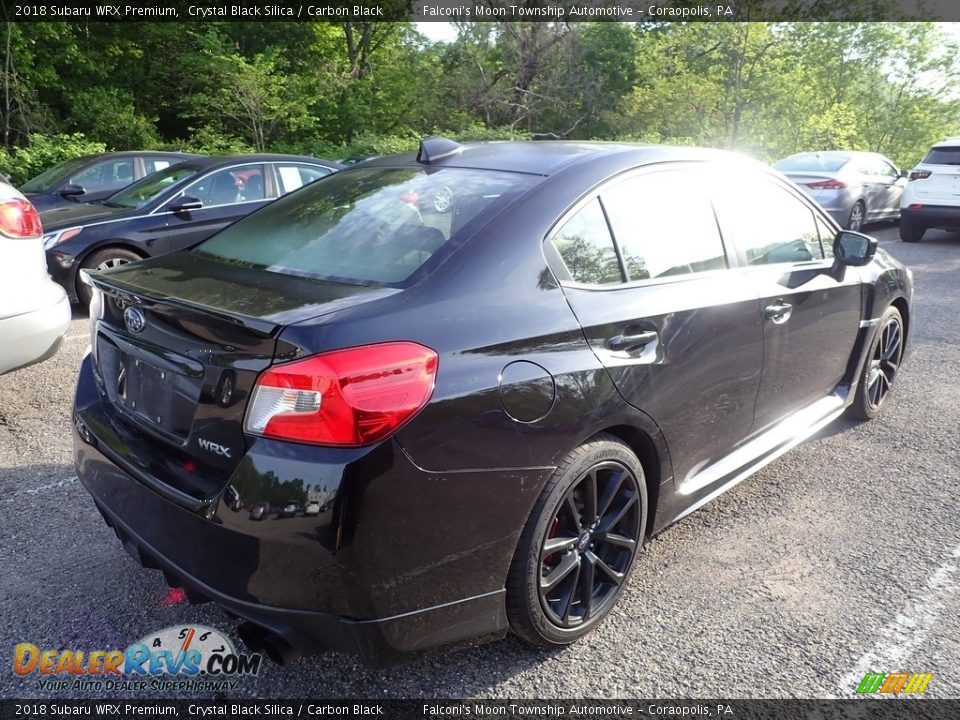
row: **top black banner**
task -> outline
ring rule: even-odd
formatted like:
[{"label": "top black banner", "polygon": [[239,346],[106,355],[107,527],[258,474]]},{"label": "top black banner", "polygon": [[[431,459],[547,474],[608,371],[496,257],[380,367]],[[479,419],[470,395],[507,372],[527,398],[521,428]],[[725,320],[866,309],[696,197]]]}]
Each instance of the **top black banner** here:
[{"label": "top black banner", "polygon": [[596,21],[639,22],[854,21],[960,21],[960,3],[955,0],[762,0],[740,0],[736,2],[687,0],[285,0],[132,0],[115,4],[96,0],[24,1],[0,0],[5,20],[15,22],[118,22],[201,22],[222,21],[245,22],[283,21],[318,22],[356,21],[371,22],[423,21],[434,22],[577,22]]}]

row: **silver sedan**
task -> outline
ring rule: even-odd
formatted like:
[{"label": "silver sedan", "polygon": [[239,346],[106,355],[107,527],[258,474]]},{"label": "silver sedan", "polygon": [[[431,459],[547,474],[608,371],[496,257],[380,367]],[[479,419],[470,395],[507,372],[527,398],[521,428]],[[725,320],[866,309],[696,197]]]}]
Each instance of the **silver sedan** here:
[{"label": "silver sedan", "polygon": [[907,183],[906,172],[900,170],[886,157],[878,153],[851,151],[820,151],[794,154],[776,163],[773,167],[783,173],[816,201],[844,228],[859,231],[865,223],[881,220],[898,220],[900,216],[900,198]]}]

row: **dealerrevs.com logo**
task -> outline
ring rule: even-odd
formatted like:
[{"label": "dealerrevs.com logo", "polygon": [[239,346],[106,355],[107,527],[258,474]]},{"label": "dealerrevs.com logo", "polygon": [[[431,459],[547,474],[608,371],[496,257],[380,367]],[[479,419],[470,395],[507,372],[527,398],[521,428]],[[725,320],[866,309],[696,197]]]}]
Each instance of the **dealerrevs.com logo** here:
[{"label": "dealerrevs.com logo", "polygon": [[239,685],[237,678],[258,675],[262,661],[262,655],[238,653],[232,642],[219,631],[203,626],[172,626],[144,637],[123,650],[44,649],[32,643],[21,643],[15,646],[13,657],[13,673],[23,677],[37,676],[39,689],[50,691],[65,690],[107,691],[158,690],[226,691],[236,689]]}]

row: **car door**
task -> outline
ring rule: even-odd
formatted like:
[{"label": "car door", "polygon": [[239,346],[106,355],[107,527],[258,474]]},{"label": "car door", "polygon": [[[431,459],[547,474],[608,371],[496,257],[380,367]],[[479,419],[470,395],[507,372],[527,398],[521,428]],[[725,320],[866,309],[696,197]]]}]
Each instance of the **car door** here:
[{"label": "car door", "polygon": [[832,274],[834,226],[806,199],[773,176],[760,172],[738,176],[736,184],[719,175],[710,187],[723,240],[736,249],[740,264],[746,268],[743,278],[757,290],[763,314],[763,373],[756,400],[756,426],[758,431],[834,392],[846,373],[861,320],[861,289],[859,275],[852,269]]},{"label": "car door", "polygon": [[885,159],[877,157],[876,165],[878,175],[884,182],[884,192],[882,208],[882,216],[887,218],[899,215],[900,200],[907,180],[902,177],[898,169]]},{"label": "car door", "polygon": [[763,340],[759,307],[754,289],[738,279],[736,270],[728,270],[728,258],[701,177],[694,167],[647,171],[613,181],[569,213],[550,236],[549,247],[563,263],[561,283],[589,343],[626,401],[650,415],[665,434],[679,485],[726,454],[750,432],[762,368]]},{"label": "car door", "polygon": [[[162,240],[164,252],[171,252],[189,247],[205,239],[273,199],[265,184],[264,164],[259,163],[237,165],[209,172],[196,180],[162,206],[158,211],[164,213],[166,230]],[[180,197],[193,197],[203,202],[203,207],[194,210],[172,211],[169,206]]]}]

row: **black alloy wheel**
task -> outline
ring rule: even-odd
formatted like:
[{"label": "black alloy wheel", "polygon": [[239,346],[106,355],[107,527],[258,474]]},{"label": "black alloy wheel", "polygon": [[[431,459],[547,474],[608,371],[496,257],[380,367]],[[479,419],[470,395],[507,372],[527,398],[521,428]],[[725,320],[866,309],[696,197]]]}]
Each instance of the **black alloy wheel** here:
[{"label": "black alloy wheel", "polygon": [[890,306],[880,319],[861,378],[854,401],[850,409],[852,415],[860,419],[871,419],[878,415],[888,398],[891,391],[903,357],[904,347],[904,328],[902,316],[897,308]]},{"label": "black alloy wheel", "polygon": [[539,594],[541,605],[549,619],[561,628],[574,628],[605,612],[612,603],[624,579],[640,539],[640,495],[636,478],[629,468],[614,460],[595,464],[567,491],[551,522],[550,531],[541,546]]},{"label": "black alloy wheel", "polygon": [[629,448],[613,436],[598,435],[569,454],[560,465],[542,493],[521,536],[508,579],[507,597],[508,615],[514,632],[531,642],[549,646],[569,644],[586,634],[607,615],[620,596],[643,539],[647,510],[647,493],[642,466]]}]

